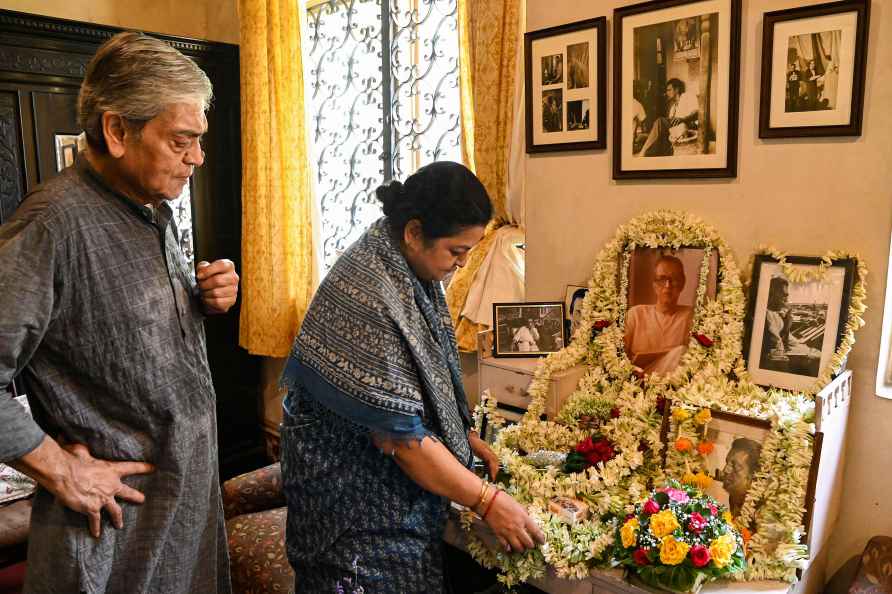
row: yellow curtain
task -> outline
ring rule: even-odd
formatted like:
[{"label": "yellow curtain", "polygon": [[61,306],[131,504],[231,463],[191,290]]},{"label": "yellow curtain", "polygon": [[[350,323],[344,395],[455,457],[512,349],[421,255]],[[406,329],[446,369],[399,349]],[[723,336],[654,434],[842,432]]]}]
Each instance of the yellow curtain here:
[{"label": "yellow curtain", "polygon": [[510,221],[505,204],[510,143],[514,112],[514,97],[522,0],[458,0],[462,126],[463,130],[462,147],[464,157],[486,188],[493,203],[495,217],[484,238],[473,250],[465,267],[456,272],[447,289],[447,299],[461,350],[470,351],[476,349],[476,333],[484,328],[460,316],[471,285],[492,244],[495,229]]},{"label": "yellow curtain", "polygon": [[282,357],[288,354],[295,334],[307,310],[315,285],[312,224],[312,192],[305,121],[299,4],[298,0],[239,0],[240,26],[242,161],[242,246],[240,344],[253,354]]}]

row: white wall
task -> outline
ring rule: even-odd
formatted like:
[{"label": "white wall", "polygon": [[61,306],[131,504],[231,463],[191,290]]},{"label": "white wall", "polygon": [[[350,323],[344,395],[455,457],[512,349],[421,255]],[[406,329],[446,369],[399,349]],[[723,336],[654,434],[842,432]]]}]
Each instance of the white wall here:
[{"label": "white wall", "polygon": [[[531,155],[526,159],[527,297],[530,301],[563,299],[565,285],[586,280],[597,252],[620,224],[637,215],[660,207],[694,212],[716,227],[730,244],[742,268],[759,244],[768,243],[794,254],[821,254],[834,247],[858,251],[870,267],[867,321],[848,361],[854,371],[855,387],[849,428],[848,457],[840,521],[833,535],[829,571],[834,571],[845,559],[860,552],[870,536],[892,532],[892,401],[874,397],[873,389],[880,339],[885,280],[892,216],[892,22],[892,1],[874,0],[872,5],[863,136],[856,139],[759,140],[757,127],[763,12],[819,2],[812,0],[745,0],[743,4],[740,113],[739,174],[736,179],[715,181],[658,181],[618,183],[611,179],[611,150]],[[633,1],[527,0],[527,31],[606,15],[612,44],[612,10]],[[612,87],[612,55],[608,63],[609,92]]]},{"label": "white wall", "polygon": [[194,38],[239,44],[239,26],[237,12],[237,0],[0,0],[0,8],[66,19]]}]

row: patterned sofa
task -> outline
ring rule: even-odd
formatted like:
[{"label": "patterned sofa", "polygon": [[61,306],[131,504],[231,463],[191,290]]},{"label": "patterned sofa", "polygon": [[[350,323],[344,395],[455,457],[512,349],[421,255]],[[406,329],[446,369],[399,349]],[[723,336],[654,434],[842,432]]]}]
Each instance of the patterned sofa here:
[{"label": "patterned sofa", "polygon": [[271,465],[228,480],[223,484],[223,501],[230,556],[233,589],[236,594],[286,594],[293,591],[294,573],[287,559],[284,546],[286,510],[279,463]]}]

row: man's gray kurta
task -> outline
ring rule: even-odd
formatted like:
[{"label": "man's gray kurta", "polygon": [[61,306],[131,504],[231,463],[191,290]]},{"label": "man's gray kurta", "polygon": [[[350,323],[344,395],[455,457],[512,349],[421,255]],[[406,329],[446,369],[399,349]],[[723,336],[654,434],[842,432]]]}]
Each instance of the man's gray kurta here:
[{"label": "man's gray kurta", "polygon": [[30,402],[39,426],[29,419],[14,400],[0,398],[0,462],[16,459],[36,448],[46,433],[69,443],[84,443],[96,458],[118,461],[148,461],[157,467],[153,475],[127,477],[124,481],[147,496],[142,506],[123,502],[124,529],[115,531],[104,512],[102,534],[98,541],[89,534],[87,517],[58,505],[47,491],[40,489],[35,497],[29,541],[26,593],[45,594],[110,593],[179,594],[230,593],[229,568],[217,470],[215,396],[210,379],[197,287],[177,246],[167,205],[158,209],[155,223],[152,212],[113,192],[83,160],[29,195],[8,223],[0,227],[0,387],[7,386],[15,374],[25,369]]}]

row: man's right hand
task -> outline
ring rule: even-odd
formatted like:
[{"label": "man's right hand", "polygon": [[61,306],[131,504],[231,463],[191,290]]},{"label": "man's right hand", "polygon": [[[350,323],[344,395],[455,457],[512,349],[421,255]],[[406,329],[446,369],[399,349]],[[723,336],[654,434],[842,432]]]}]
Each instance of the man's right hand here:
[{"label": "man's right hand", "polygon": [[111,462],[94,458],[86,446],[79,444],[62,446],[47,436],[37,448],[11,465],[18,470],[32,477],[55,496],[63,505],[88,517],[90,533],[97,539],[101,533],[101,513],[103,509],[108,513],[113,525],[118,529],[123,528],[123,512],[116,498],[133,503],[142,504],[146,498],[143,494],[122,482],[123,477],[136,474],[146,474],[155,471],[151,464],[140,462]]}]

